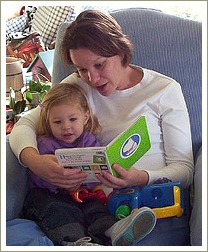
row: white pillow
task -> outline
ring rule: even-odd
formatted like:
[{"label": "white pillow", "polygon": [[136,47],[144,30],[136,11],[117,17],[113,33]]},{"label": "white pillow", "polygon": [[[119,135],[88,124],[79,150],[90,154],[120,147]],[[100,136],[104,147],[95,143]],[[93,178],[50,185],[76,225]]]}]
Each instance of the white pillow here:
[{"label": "white pillow", "polygon": [[6,33],[9,34],[13,32],[20,32],[24,31],[27,25],[27,15],[26,13],[22,15],[21,15],[6,22]]}]

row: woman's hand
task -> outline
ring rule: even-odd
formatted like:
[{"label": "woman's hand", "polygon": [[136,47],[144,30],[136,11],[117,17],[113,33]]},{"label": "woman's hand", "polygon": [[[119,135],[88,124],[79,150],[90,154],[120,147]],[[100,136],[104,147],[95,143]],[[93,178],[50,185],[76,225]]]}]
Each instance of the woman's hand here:
[{"label": "woman's hand", "polygon": [[130,186],[142,186],[147,185],[149,177],[147,172],[142,170],[137,170],[136,168],[132,167],[127,171],[121,167],[117,164],[114,164],[113,167],[114,170],[118,172],[119,176],[118,178],[114,177],[114,176],[107,172],[102,172],[102,174],[98,174],[96,175],[99,180],[108,187],[115,188],[122,188]]},{"label": "woman's hand", "polygon": [[71,191],[79,187],[82,182],[86,179],[87,175],[87,173],[82,172],[78,169],[74,168],[75,169],[66,169],[60,166],[57,161],[56,157],[53,155],[40,155],[37,150],[33,148],[27,147],[29,148],[26,148],[21,152],[20,157],[21,162],[37,175],[43,179],[56,186],[61,188],[65,188]]}]

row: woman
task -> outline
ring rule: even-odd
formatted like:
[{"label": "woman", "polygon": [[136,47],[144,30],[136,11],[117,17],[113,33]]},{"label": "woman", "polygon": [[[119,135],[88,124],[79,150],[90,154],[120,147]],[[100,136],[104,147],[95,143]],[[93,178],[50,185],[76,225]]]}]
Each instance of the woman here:
[{"label": "woman", "polygon": [[[192,182],[193,174],[193,165],[192,148],[189,118],[186,106],[180,85],[174,80],[156,72],[136,66],[131,65],[132,45],[130,41],[113,18],[99,11],[88,11],[82,12],[67,29],[62,44],[62,54],[67,62],[71,63],[77,68],[77,72],[66,78],[64,82],[75,82],[82,86],[86,92],[93,112],[98,118],[103,130],[102,137],[100,141],[104,146],[125,129],[138,117],[142,115],[146,116],[152,146],[149,152],[145,155],[132,167],[127,172],[116,164],[112,167],[119,173],[120,177],[116,178],[107,173],[98,176],[101,182],[109,187],[120,188],[132,185],[144,186],[164,177],[173,181],[180,181],[184,187],[188,187]],[[76,170],[64,170],[57,163],[55,157],[50,155],[42,156],[38,155],[35,130],[40,110],[38,107],[29,115],[18,122],[13,131],[10,138],[11,147],[22,163],[39,176],[57,186],[70,189],[76,186],[84,180],[84,174],[78,174]],[[186,217],[165,219],[158,222],[154,231],[137,245],[187,245],[188,231],[187,218]],[[158,231],[164,227],[164,234]],[[19,147],[14,145],[21,140]],[[42,168],[47,165],[47,169]],[[32,160],[36,160],[35,164]]]}]

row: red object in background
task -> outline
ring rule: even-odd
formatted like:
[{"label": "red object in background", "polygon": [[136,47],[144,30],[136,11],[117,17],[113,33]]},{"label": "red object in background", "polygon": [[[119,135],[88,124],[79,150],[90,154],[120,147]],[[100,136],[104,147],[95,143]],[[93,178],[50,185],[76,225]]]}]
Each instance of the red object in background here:
[{"label": "red object in background", "polygon": [[28,67],[35,57],[38,52],[42,52],[45,51],[44,46],[44,45],[39,34],[40,33],[34,32],[29,35],[21,39],[15,39],[10,42],[6,47],[6,52],[7,56],[12,56],[16,58],[20,58],[24,60],[25,62],[23,66],[24,67]]},{"label": "red object in background", "polygon": [[30,70],[33,74],[33,79],[34,81],[38,81],[39,79],[45,81],[51,81],[51,76],[47,69],[46,68],[41,60],[41,59],[36,56],[38,58],[36,58],[31,62],[30,66],[29,66],[27,71],[30,72]]},{"label": "red object in background", "polygon": [[38,81],[39,79],[45,81],[51,81],[52,72],[54,55],[54,50],[46,50],[48,51],[40,52],[39,52],[29,66],[27,70],[27,72],[32,72],[33,76],[33,80]]},{"label": "red object in background", "polygon": [[70,195],[75,202],[81,203],[87,200],[88,199],[98,199],[104,204],[108,203],[107,202],[107,197],[105,193],[104,192],[101,187],[98,186],[94,188],[93,192],[89,192],[87,189],[83,189],[81,188],[77,190],[74,192],[70,193]]},{"label": "red object in background", "polygon": [[6,134],[10,134],[14,126],[14,122],[10,121],[9,121],[7,122],[6,123]]},{"label": "red object in background", "polygon": [[25,6],[24,6],[22,7],[21,7],[20,11],[20,15],[23,15],[25,11]]},{"label": "red object in background", "polygon": [[[6,134],[10,134],[13,128],[14,124],[14,122],[10,120],[11,118],[11,117],[8,113],[6,116]],[[12,111],[9,105],[6,105],[6,110],[7,112]]]}]

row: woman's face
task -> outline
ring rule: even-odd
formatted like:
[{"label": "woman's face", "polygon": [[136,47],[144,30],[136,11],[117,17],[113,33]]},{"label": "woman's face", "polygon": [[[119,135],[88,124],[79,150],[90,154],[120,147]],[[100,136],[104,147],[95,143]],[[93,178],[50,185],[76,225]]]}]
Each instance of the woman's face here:
[{"label": "woman's face", "polygon": [[101,95],[106,96],[110,95],[114,90],[118,89],[122,89],[123,85],[125,85],[125,79],[124,81],[125,73],[124,75],[125,69],[121,63],[121,59],[118,55],[111,57],[106,57],[100,56],[94,53],[86,48],[81,48],[79,49],[71,49],[70,52],[71,59],[74,65],[77,69],[81,78],[88,84],[94,88],[98,90]]}]

